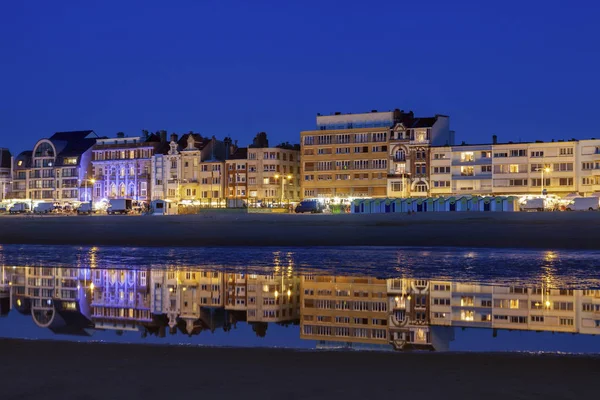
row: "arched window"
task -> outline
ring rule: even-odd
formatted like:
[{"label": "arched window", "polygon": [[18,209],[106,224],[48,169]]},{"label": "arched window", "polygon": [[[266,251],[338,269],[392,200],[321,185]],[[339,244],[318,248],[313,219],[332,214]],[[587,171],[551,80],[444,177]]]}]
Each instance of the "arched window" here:
[{"label": "arched window", "polygon": [[135,188],[134,184],[130,184],[129,187],[129,197],[134,197],[135,195]]},{"label": "arched window", "polygon": [[422,193],[426,193],[427,191],[427,186],[424,182],[420,182],[415,185],[415,192]]},{"label": "arched window", "polygon": [[121,197],[125,197],[126,193],[125,183],[121,183],[119,186],[119,196]]},{"label": "arched window", "polygon": [[116,185],[113,182],[110,186],[110,197],[116,197],[117,193]]},{"label": "arched window", "polygon": [[39,145],[36,149],[35,153],[35,157],[54,157],[54,152],[53,148],[49,143],[45,142]]},{"label": "arched window", "polygon": [[404,150],[402,149],[397,149],[394,156],[395,157],[395,161],[405,161],[406,157],[406,154]]}]

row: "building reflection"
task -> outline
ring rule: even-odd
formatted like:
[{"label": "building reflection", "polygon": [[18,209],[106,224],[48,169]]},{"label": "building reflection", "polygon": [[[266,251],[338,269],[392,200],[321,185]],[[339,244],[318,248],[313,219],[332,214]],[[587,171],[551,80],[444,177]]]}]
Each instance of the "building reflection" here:
[{"label": "building reflection", "polygon": [[168,334],[198,335],[202,332],[229,331],[241,323],[248,323],[257,337],[267,336],[269,324],[300,325],[300,339],[314,341],[317,348],[375,348],[401,351],[414,350],[446,351],[454,339],[454,328],[489,328],[495,330],[521,330],[592,334],[600,334],[600,290],[563,290],[551,287],[492,286],[481,284],[407,278],[403,277],[384,279],[368,277],[298,274],[294,272],[292,262],[278,259],[270,274],[258,274],[235,271],[228,272],[190,267],[175,267],[163,270],[120,268],[107,269],[95,268],[0,267],[0,318],[14,312],[29,316],[37,326],[61,335],[93,335],[96,330],[113,331],[119,335],[128,331],[139,332],[142,337],[150,335],[164,337]]}]

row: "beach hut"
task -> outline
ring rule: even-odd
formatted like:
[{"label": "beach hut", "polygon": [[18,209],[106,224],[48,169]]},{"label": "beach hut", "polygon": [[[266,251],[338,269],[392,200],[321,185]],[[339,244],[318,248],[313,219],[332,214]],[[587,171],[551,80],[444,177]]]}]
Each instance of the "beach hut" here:
[{"label": "beach hut", "polygon": [[402,212],[403,203],[404,199],[400,198],[394,198],[396,199],[392,199],[392,210],[391,212],[397,213]]},{"label": "beach hut", "polygon": [[177,215],[178,211],[177,205],[170,201],[166,200],[155,200],[151,202],[150,208],[152,211],[152,215]]},{"label": "beach hut", "polygon": [[384,201],[384,212],[386,213],[390,213],[395,212],[396,202],[395,204],[394,199],[392,199],[386,198]]},{"label": "beach hut", "polygon": [[434,201],[435,199],[431,197],[429,197],[425,199],[426,206],[426,210],[424,211],[431,212],[435,211],[434,205]]},{"label": "beach hut", "polygon": [[493,210],[493,198],[488,196],[486,196],[478,199],[478,210],[484,212],[488,212]]},{"label": "beach hut", "polygon": [[431,210],[437,212],[441,211],[445,211],[445,208],[444,210],[446,199],[443,197],[439,197],[432,199],[433,206],[433,210]]},{"label": "beach hut", "polygon": [[502,211],[509,212],[513,212],[518,211],[520,210],[519,205],[519,198],[515,196],[508,196],[504,198],[503,199],[502,205],[503,203]]},{"label": "beach hut", "polygon": [[507,197],[501,196],[496,196],[498,197],[494,197],[494,205],[492,209],[492,211],[498,212],[502,212],[503,210],[503,205],[504,199]]},{"label": "beach hut", "polygon": [[384,213],[385,211],[385,200],[383,199],[373,199],[371,202],[371,213]]},{"label": "beach hut", "polygon": [[364,213],[364,200],[362,199],[354,199],[352,203],[351,212],[354,213],[359,214]]},{"label": "beach hut", "polygon": [[456,197],[450,197],[446,199],[445,204],[445,210],[443,211],[448,211],[450,212],[457,211],[457,201]]},{"label": "beach hut", "polygon": [[456,200],[456,211],[461,211],[459,212],[468,211],[468,203],[469,197],[467,196],[462,196]]}]

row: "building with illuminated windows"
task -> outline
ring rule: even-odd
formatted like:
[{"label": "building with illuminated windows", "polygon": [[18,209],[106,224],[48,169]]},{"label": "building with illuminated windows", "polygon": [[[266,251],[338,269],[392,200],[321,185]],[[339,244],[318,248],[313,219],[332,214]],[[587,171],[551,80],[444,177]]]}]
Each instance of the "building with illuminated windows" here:
[{"label": "building with illuminated windows", "polygon": [[151,198],[151,161],[154,154],[162,151],[168,147],[166,130],[155,134],[146,134],[142,136],[128,137],[122,133],[118,133],[116,138],[99,139],[93,149],[93,158],[92,162],[94,183],[93,201],[97,202],[102,200],[119,199],[125,198],[147,203]]},{"label": "building with illuminated windows", "polygon": [[91,170],[92,148],[99,138],[94,131],[57,132],[49,138],[39,140],[34,147],[33,151],[25,151],[16,156],[13,163],[12,187],[6,198],[17,200],[27,200],[32,203],[47,202],[55,202],[63,205],[72,204],[90,200],[92,189],[92,185],[90,181],[92,177]]},{"label": "building with illuminated windows", "polygon": [[317,115],[316,130],[301,132],[302,179],[301,184],[303,198],[312,198],[346,202],[357,197],[381,198],[392,197],[426,196],[429,191],[429,147],[439,145],[452,145],[454,133],[449,129],[449,117],[441,115],[430,117],[415,117],[414,112],[395,111],[352,114],[337,113],[327,116]]},{"label": "building with illuminated windows", "polygon": [[7,194],[11,191],[12,173],[12,158],[11,154],[9,150],[5,148],[0,148],[0,203],[4,201],[7,198]]}]

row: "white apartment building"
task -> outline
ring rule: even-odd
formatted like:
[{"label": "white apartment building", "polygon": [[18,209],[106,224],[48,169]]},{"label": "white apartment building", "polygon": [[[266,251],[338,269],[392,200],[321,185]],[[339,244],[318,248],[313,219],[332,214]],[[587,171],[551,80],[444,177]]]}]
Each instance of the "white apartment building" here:
[{"label": "white apartment building", "polygon": [[562,197],[574,193],[589,195],[600,190],[600,140],[585,140],[579,141],[570,141],[487,144],[432,147],[430,157],[430,174],[431,188],[429,194],[433,196],[468,195],[556,195]]},{"label": "white apartment building", "polygon": [[600,140],[594,139],[589,140],[580,140],[578,144],[577,161],[575,170],[578,178],[576,184],[580,193],[587,196],[600,191]]},{"label": "white apartment building", "polygon": [[546,194],[566,195],[577,191],[576,175],[577,141],[559,141],[555,142],[514,143],[493,145],[493,184],[492,193],[497,194]]},{"label": "white apartment building", "polygon": [[492,145],[461,145],[456,146],[432,147],[431,152],[431,165],[430,174],[431,188],[430,193],[433,197],[437,195],[466,194],[489,194],[492,189]]},{"label": "white apartment building", "polygon": [[595,334],[600,333],[600,290],[563,290],[544,287],[495,286],[472,283],[463,283],[444,281],[431,281],[431,325],[522,330],[562,332],[574,333]]}]

